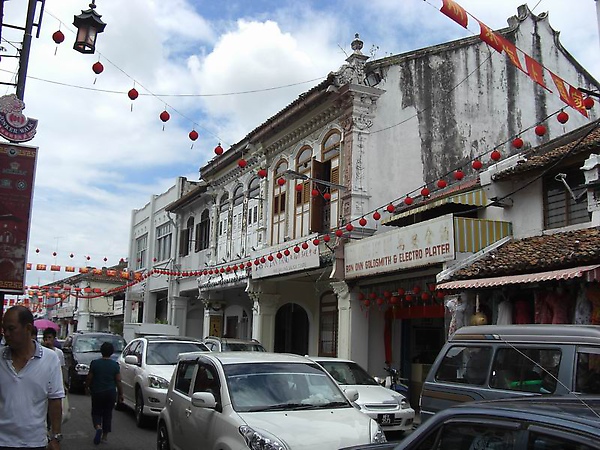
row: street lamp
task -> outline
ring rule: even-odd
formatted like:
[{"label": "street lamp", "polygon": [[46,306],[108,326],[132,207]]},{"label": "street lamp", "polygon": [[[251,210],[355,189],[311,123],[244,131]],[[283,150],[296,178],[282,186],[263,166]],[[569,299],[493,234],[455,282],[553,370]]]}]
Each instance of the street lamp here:
[{"label": "street lamp", "polygon": [[97,34],[103,32],[106,25],[100,18],[102,17],[95,10],[96,7],[95,0],[93,0],[89,5],[90,9],[84,11],[79,15],[74,16],[74,20],[73,25],[77,27],[78,30],[76,40],[73,48],[77,51],[84,54],[93,54],[95,51],[95,46]]},{"label": "street lamp", "polygon": [[294,179],[306,180],[310,181],[330,187],[345,191],[348,189],[346,186],[334,183],[324,180],[317,179],[298,172],[291,169],[289,169],[282,173],[284,177],[291,180]]}]

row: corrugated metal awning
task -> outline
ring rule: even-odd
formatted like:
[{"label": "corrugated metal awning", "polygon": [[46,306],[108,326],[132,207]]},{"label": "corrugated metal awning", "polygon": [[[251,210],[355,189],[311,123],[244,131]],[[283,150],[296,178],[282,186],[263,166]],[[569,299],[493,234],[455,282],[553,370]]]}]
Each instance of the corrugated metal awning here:
[{"label": "corrugated metal awning", "polygon": [[450,203],[475,206],[482,206],[487,203],[487,199],[483,189],[477,189],[468,192],[452,195],[436,200],[427,203],[404,211],[397,214],[393,215],[386,219],[382,220],[382,225],[387,225],[405,217],[411,216],[419,213],[428,210]]},{"label": "corrugated metal awning", "polygon": [[600,280],[600,265],[590,265],[566,269],[535,273],[498,277],[475,279],[451,281],[443,283],[437,284],[437,289],[444,290],[459,290],[479,288],[486,288],[514,284],[521,284],[557,280],[565,280],[583,277],[588,281],[593,281]]}]

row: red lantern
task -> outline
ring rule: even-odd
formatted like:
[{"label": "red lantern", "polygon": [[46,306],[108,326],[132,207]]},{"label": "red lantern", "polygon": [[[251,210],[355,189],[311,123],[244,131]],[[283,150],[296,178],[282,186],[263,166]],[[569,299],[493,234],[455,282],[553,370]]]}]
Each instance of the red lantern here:
[{"label": "red lantern", "polygon": [[104,68],[104,67],[100,61],[98,61],[92,65],[92,69],[95,74],[100,74],[103,72]]},{"label": "red lantern", "polygon": [[569,120],[569,116],[565,111],[561,111],[557,116],[557,120],[562,124],[564,124]]},{"label": "red lantern", "polygon": [[338,237],[342,237],[343,235],[343,230],[339,229],[338,229],[335,231],[335,235]]},{"label": "red lantern", "polygon": [[360,220],[359,218],[359,224],[363,227],[367,224],[367,220],[363,217],[362,216]]},{"label": "red lantern", "polygon": [[308,244],[307,242],[303,242],[301,246],[303,248],[301,249],[307,250],[308,248]]},{"label": "red lantern", "polygon": [[437,291],[436,293],[436,297],[439,299],[443,299],[445,296],[444,292],[442,291]]},{"label": "red lantern", "polygon": [[257,175],[261,178],[265,178],[267,175],[267,170],[265,169],[259,169],[257,173]]},{"label": "red lantern", "polygon": [[546,130],[547,131],[545,126],[540,124],[541,125],[536,126],[535,129],[535,134],[540,137],[546,134]]},{"label": "red lantern", "polygon": [[53,252],[53,256],[56,257],[57,255],[57,253],[55,252]]},{"label": "red lantern", "polygon": [[414,297],[410,294],[408,294],[405,296],[405,300],[408,302],[412,302],[413,298]]},{"label": "red lantern", "polygon": [[189,136],[190,140],[194,141],[198,139],[199,135],[197,131],[193,130],[191,132],[190,130]]},{"label": "red lantern", "polygon": [[425,302],[429,300],[430,298],[430,294],[427,292],[423,292],[421,295],[421,300]]},{"label": "red lantern", "polygon": [[301,192],[303,189],[303,185],[301,184],[296,184],[295,189],[297,192]]},{"label": "red lantern", "polygon": [[364,302],[363,301],[365,307],[369,308],[370,306],[370,301],[369,299],[365,299]]},{"label": "red lantern", "polygon": [[38,253],[40,252],[40,249],[38,248],[36,248],[35,252]]},{"label": "red lantern", "polygon": [[221,156],[219,155],[223,154],[223,149],[219,143],[216,147],[215,146],[214,152],[217,156]]},{"label": "red lantern", "polygon": [[331,194],[329,192],[325,192],[323,195],[323,198],[328,201],[331,199]]},{"label": "red lantern", "polygon": [[384,303],[384,299],[378,297],[376,300],[376,302],[378,306],[382,306]]},{"label": "red lantern", "polygon": [[524,143],[522,139],[518,137],[516,137],[512,142],[513,147],[517,148],[515,149],[520,149],[523,147]]},{"label": "red lantern", "polygon": [[254,262],[254,265],[257,266],[261,263],[260,262],[257,258]]},{"label": "red lantern", "polygon": [[320,240],[317,238],[316,237],[313,241],[313,245],[316,246],[318,246],[320,244]]},{"label": "red lantern", "polygon": [[389,204],[386,209],[389,213],[393,213],[395,210],[395,208],[393,204]]},{"label": "red lantern", "polygon": [[371,299],[375,299],[377,297],[376,293],[372,292],[370,293],[369,294],[369,298]]},{"label": "red lantern", "polygon": [[365,296],[363,292],[359,292],[358,295],[358,297],[359,301],[363,301],[365,298]]},{"label": "red lantern", "polygon": [[318,197],[320,194],[319,190],[317,189],[312,189],[311,194],[312,197]]},{"label": "red lantern", "polygon": [[324,243],[325,242],[329,242],[331,238],[329,234],[327,234],[323,236]]},{"label": "red lantern", "polygon": [[383,292],[383,296],[386,298],[388,298],[392,296],[391,292],[386,290],[386,291]]},{"label": "red lantern", "polygon": [[373,219],[377,221],[380,220],[381,216],[381,214],[377,211],[375,211],[372,217],[373,217]]},{"label": "red lantern", "polygon": [[277,184],[280,186],[284,186],[286,184],[286,180],[284,178],[280,178],[277,180]]},{"label": "red lantern", "polygon": [[393,305],[399,303],[400,298],[396,296],[392,296],[389,301],[391,305],[392,303]]},{"label": "red lantern", "polygon": [[137,90],[134,88],[133,88],[128,91],[128,98],[129,96],[130,100],[134,100],[138,98],[139,94]]},{"label": "red lantern", "polygon": [[588,96],[588,97],[585,98],[583,102],[585,108],[589,110],[589,109],[593,108],[595,103],[593,98]]},{"label": "red lantern", "polygon": [[238,162],[238,166],[243,169],[244,168],[247,166],[247,161],[245,159],[241,158]]},{"label": "red lantern", "polygon": [[286,257],[290,255],[290,253],[291,253],[289,249],[285,249],[284,252],[283,252]]},{"label": "red lantern", "polygon": [[418,293],[422,291],[421,290],[420,286],[416,285],[413,288],[413,293],[418,294]]},{"label": "red lantern", "polygon": [[161,121],[166,122],[170,119],[170,114],[165,110],[159,114],[161,115],[159,116]]},{"label": "red lantern", "polygon": [[445,180],[441,179],[437,181],[437,187],[441,189],[445,188],[447,186],[447,182]]},{"label": "red lantern", "polygon": [[411,197],[407,195],[404,200],[404,203],[408,206],[410,206],[413,202],[413,201],[412,197]]},{"label": "red lantern", "polygon": [[353,231],[354,227],[351,223],[347,223],[349,224],[346,224],[345,229],[349,232]]},{"label": "red lantern", "polygon": [[278,259],[282,259],[283,255],[281,252],[278,252],[276,255],[276,256]]},{"label": "red lantern", "polygon": [[295,253],[299,253],[300,252],[300,248],[299,246],[295,246],[293,249]]},{"label": "red lantern", "polygon": [[490,157],[493,161],[497,161],[500,160],[501,156],[501,154],[498,150],[494,150],[491,154]]},{"label": "red lantern", "polygon": [[436,285],[432,283],[428,285],[428,288],[430,292],[434,292],[436,289]]},{"label": "red lantern", "polygon": [[403,296],[405,294],[405,290],[402,288],[398,288],[397,293],[398,291],[398,296]]},{"label": "red lantern", "polygon": [[461,180],[464,178],[464,174],[461,169],[457,170],[456,170],[453,175],[455,179],[456,180],[460,181]]},{"label": "red lantern", "polygon": [[424,197],[429,197],[430,193],[430,190],[426,187],[424,187],[421,191],[421,195]]},{"label": "red lantern", "polygon": [[75,255],[71,253],[69,256],[71,257],[69,258],[73,258],[74,256]]},{"label": "red lantern", "polygon": [[65,37],[62,31],[58,30],[52,34],[52,38],[55,43],[58,44],[62,43],[64,41]]},{"label": "red lantern", "polygon": [[479,160],[475,160],[472,162],[472,166],[474,170],[480,170],[483,166],[482,162]]},{"label": "red lantern", "polygon": [[246,263],[246,267],[248,268],[252,267],[252,263],[253,262],[249,261]]},{"label": "red lantern", "polygon": [[260,259],[260,263],[263,264],[267,261],[266,260],[264,256],[263,255]]}]

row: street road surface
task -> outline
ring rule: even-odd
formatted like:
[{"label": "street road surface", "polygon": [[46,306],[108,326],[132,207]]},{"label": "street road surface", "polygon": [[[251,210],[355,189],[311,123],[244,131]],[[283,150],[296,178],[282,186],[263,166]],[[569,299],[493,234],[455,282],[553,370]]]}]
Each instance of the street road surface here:
[{"label": "street road surface", "polygon": [[102,443],[98,445],[93,445],[94,430],[91,418],[91,396],[79,394],[69,394],[69,399],[71,410],[71,419],[63,425],[63,440],[61,444],[61,450],[147,450],[156,448],[156,429],[153,427],[145,429],[141,429],[136,426],[133,410],[113,411],[112,431],[109,435],[107,444]]},{"label": "street road surface", "polygon": [[[94,431],[91,419],[91,396],[79,394],[69,394],[69,399],[71,410],[71,419],[63,425],[63,439],[60,450],[152,450],[156,448],[156,434],[155,423],[149,428],[141,429],[136,426],[133,410],[127,409],[123,411],[113,411],[113,431],[109,434],[108,443],[93,444]],[[387,437],[389,441],[399,442],[404,437],[399,433],[389,433]]]}]

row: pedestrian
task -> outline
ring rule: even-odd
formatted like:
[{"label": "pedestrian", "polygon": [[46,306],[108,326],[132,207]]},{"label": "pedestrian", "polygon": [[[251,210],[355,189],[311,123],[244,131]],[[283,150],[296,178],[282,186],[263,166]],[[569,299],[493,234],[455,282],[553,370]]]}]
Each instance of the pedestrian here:
[{"label": "pedestrian", "polygon": [[[33,313],[21,304],[8,309],[3,318],[3,327],[6,344],[0,351],[0,425],[0,450],[26,449],[31,450],[60,450],[62,413],[62,399],[65,395],[59,361],[56,352],[41,346],[33,337]],[[46,424],[47,413],[49,413],[50,431],[48,435]]]},{"label": "pedestrian", "polygon": [[95,429],[94,444],[99,444],[101,440],[106,442],[108,434],[111,430],[112,414],[117,398],[117,390],[119,403],[123,403],[123,393],[121,381],[120,368],[117,362],[110,358],[114,351],[113,343],[105,342],[100,346],[102,357],[91,362],[88,375],[86,381],[86,387],[89,391],[91,395],[92,408],[91,412],[93,424]]},{"label": "pedestrian", "polygon": [[55,329],[51,327],[47,327],[43,332],[42,339],[42,345],[56,352],[58,357],[61,364],[61,372],[63,376],[63,381],[65,378],[65,359],[63,351],[59,348],[55,346],[55,344],[57,333]]}]

